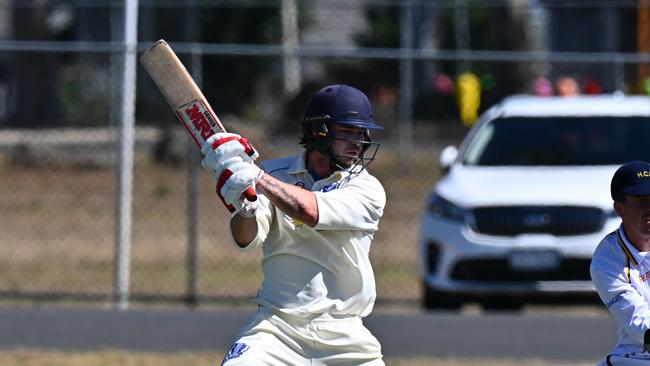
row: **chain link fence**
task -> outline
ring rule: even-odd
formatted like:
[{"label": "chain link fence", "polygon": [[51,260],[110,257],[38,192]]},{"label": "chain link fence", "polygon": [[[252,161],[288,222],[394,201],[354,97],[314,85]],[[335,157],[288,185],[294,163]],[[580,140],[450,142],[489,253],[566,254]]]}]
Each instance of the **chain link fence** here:
[{"label": "chain link fence", "polygon": [[[299,152],[299,118],[309,97],[323,85],[342,82],[359,87],[370,95],[378,121],[387,129],[376,137],[382,144],[376,161],[368,169],[382,181],[388,196],[387,208],[371,250],[378,290],[378,304],[417,304],[421,298],[417,247],[420,214],[439,175],[436,156],[445,145],[459,143],[468,127],[461,123],[459,76],[470,72],[480,81],[469,103],[478,113],[508,94],[541,92],[535,82],[546,81],[551,93],[560,92],[558,80],[570,76],[580,92],[646,93],[648,30],[644,20],[649,11],[633,1],[400,1],[139,1],[138,52],[163,37],[175,48],[228,128],[249,137],[265,160]],[[71,300],[109,302],[116,300],[116,263],[118,195],[118,131],[120,127],[120,55],[131,50],[116,41],[124,29],[123,10],[127,3],[102,1],[13,1],[0,1],[0,266],[0,296],[7,301]],[[229,241],[228,215],[214,193],[214,182],[199,168],[200,156],[140,65],[137,70],[129,289],[130,301],[205,303],[241,303],[254,296],[261,281],[260,251],[239,253]]]}]

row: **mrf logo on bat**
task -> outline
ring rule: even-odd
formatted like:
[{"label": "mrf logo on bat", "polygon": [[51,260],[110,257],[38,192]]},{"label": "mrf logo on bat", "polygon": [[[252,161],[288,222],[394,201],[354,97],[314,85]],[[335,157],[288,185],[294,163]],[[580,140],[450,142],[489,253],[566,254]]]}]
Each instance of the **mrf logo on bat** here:
[{"label": "mrf logo on bat", "polygon": [[206,107],[202,100],[194,100],[178,108],[178,114],[185,123],[196,139],[200,136],[203,141],[210,137],[215,132],[214,128],[216,124],[212,117],[212,115]]}]

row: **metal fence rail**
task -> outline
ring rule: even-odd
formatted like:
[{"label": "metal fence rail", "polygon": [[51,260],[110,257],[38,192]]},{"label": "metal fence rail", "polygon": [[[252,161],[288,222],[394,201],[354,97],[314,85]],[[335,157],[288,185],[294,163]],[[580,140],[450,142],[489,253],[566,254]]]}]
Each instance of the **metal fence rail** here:
[{"label": "metal fence rail", "polygon": [[[61,300],[113,302],[126,307],[127,301],[203,303],[237,303],[253,297],[260,283],[259,253],[238,253],[227,238],[227,215],[214,196],[211,179],[198,169],[199,158],[146,74],[136,71],[135,57],[158,38],[167,38],[201,85],[228,127],[247,136],[256,144],[264,159],[299,152],[297,119],[306,97],[319,85],[345,81],[359,86],[370,94],[377,116],[387,128],[378,160],[369,169],[381,179],[388,193],[388,206],[370,255],[375,265],[380,304],[416,304],[421,296],[418,270],[418,216],[425,207],[429,190],[438,178],[437,154],[446,144],[458,142],[467,129],[459,123],[456,91],[441,91],[433,80],[443,76],[452,81],[465,70],[497,81],[482,90],[481,110],[504,95],[529,92],[536,77],[574,76],[579,82],[595,78],[606,91],[640,92],[644,66],[650,62],[650,53],[616,43],[603,35],[594,49],[541,46],[534,42],[495,48],[473,46],[478,36],[468,25],[472,21],[506,30],[502,16],[517,11],[548,14],[524,19],[546,19],[556,10],[560,20],[586,8],[596,14],[617,13],[619,18],[595,25],[616,27],[616,34],[624,34],[631,13],[646,11],[635,1],[528,1],[510,7],[506,1],[421,1],[409,0],[357,1],[167,1],[113,2],[78,0],[61,9],[58,3],[26,1],[0,2],[0,16],[8,11],[13,22],[31,20],[25,27],[46,28],[44,24],[55,24],[54,10],[78,17],[62,30],[78,30],[75,36],[41,30],[43,35],[0,34],[0,238],[1,298],[38,301]],[[176,27],[164,27],[170,16],[205,20],[228,11],[238,11],[273,28],[275,36],[239,42],[210,40],[210,30],[180,22]],[[374,38],[369,29],[391,23],[395,33],[386,42]],[[52,16],[33,19],[22,13],[37,8]],[[128,115],[136,115],[132,132]],[[134,35],[136,23],[141,30],[138,40]],[[137,88],[129,90],[130,79]]]}]

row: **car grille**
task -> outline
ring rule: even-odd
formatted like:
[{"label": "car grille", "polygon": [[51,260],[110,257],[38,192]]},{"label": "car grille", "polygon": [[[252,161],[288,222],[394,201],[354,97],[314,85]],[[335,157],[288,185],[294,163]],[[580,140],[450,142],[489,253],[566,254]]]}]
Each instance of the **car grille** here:
[{"label": "car grille", "polygon": [[527,233],[546,233],[558,236],[565,236],[580,235],[597,232],[602,229],[606,218],[603,210],[592,207],[566,206],[510,206],[508,207],[489,207],[477,208],[473,210],[474,222],[472,226],[476,232],[489,235],[508,236],[514,236]]},{"label": "car grille", "polygon": [[573,258],[562,258],[558,268],[551,271],[533,271],[527,272],[519,271],[515,271],[510,268],[507,259],[479,259],[459,261],[454,267],[451,276],[453,279],[460,280],[489,282],[519,282],[542,281],[590,281],[590,274],[589,269],[590,263],[590,259]]}]

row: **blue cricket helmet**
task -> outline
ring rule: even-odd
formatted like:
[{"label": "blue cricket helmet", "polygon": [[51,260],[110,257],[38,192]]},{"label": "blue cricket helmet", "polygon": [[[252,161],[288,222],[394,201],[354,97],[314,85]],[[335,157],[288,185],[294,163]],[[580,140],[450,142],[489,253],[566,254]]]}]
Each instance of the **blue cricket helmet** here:
[{"label": "blue cricket helmet", "polygon": [[[375,122],[370,102],[367,96],[356,88],[342,84],[325,86],[313,96],[306,109],[302,120],[303,134],[300,143],[304,148],[316,150],[327,156],[333,169],[349,169],[358,173],[373,161],[379,147],[379,143],[372,141],[369,130],[383,130],[384,128]],[[363,145],[359,156],[350,156],[336,155],[331,147],[334,142],[339,139],[329,132],[329,124],[346,125],[364,130],[364,138],[360,140],[347,140],[354,143]],[[352,163],[348,162],[351,158],[355,159]]]},{"label": "blue cricket helmet", "polygon": [[341,84],[327,86],[321,89],[313,96],[305,111],[303,119],[303,123],[309,124],[313,122],[321,121],[347,125],[364,129],[383,130],[384,128],[375,122],[370,102],[367,96],[361,91],[353,87]]}]

